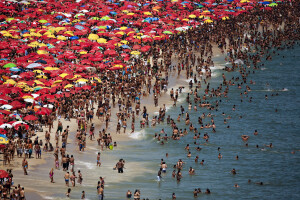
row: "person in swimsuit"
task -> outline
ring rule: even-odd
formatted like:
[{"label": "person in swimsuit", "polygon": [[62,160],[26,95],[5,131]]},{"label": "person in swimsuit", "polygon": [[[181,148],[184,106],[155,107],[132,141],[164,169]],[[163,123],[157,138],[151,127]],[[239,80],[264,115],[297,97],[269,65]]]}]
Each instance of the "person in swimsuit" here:
[{"label": "person in swimsuit", "polygon": [[65,179],[65,183],[68,188],[69,186],[69,180],[70,176],[69,172],[67,172],[64,177]]},{"label": "person in swimsuit", "polygon": [[54,170],[53,167],[49,173],[49,176],[51,183],[54,183],[54,179],[53,181],[54,177]]},{"label": "person in swimsuit", "polygon": [[130,199],[132,197],[132,193],[129,189],[126,194],[126,198]]}]

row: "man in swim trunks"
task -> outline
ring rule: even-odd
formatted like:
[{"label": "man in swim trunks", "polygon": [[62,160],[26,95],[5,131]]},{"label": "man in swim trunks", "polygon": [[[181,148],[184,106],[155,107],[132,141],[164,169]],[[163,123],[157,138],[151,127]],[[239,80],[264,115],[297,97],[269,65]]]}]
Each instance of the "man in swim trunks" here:
[{"label": "man in swim trunks", "polygon": [[70,176],[69,172],[67,172],[64,177],[65,179],[66,186],[69,187],[69,182]]}]

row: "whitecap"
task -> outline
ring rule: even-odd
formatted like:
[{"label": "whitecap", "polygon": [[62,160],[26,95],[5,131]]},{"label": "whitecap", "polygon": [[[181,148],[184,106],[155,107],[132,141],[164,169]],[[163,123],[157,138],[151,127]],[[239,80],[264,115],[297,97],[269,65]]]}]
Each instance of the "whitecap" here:
[{"label": "whitecap", "polygon": [[144,129],[143,130],[137,131],[133,133],[129,134],[129,137],[133,139],[140,140],[145,138],[146,134],[146,133]]}]

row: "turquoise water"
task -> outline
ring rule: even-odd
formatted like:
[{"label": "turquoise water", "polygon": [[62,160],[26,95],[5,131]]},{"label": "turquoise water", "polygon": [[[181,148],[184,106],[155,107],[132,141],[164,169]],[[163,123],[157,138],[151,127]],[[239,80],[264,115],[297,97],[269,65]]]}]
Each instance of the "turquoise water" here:
[{"label": "turquoise water", "polygon": [[[127,190],[141,189],[142,198],[157,199],[171,199],[172,192],[176,192],[177,199],[194,199],[193,190],[200,187],[203,193],[208,188],[212,191],[211,195],[201,194],[198,199],[300,199],[300,193],[298,186],[300,178],[299,166],[300,162],[299,151],[291,155],[292,150],[300,149],[299,121],[300,117],[300,102],[298,96],[300,92],[300,49],[299,45],[294,49],[290,49],[278,52],[280,55],[273,56],[273,60],[265,62],[265,66],[248,76],[248,84],[252,91],[247,95],[253,98],[251,104],[245,96],[242,103],[240,95],[245,89],[238,89],[236,85],[230,87],[228,98],[223,98],[219,106],[219,111],[211,111],[217,126],[217,133],[212,133],[211,129],[205,130],[200,130],[201,138],[198,143],[204,144],[203,134],[207,132],[210,137],[208,145],[203,145],[200,152],[194,149],[199,145],[194,145],[192,132],[178,141],[169,140],[165,145],[160,145],[152,138],[155,132],[159,133],[163,127],[170,137],[172,130],[166,123],[142,131],[139,139],[125,143],[125,150],[114,152],[127,161],[141,162],[145,168],[152,172],[145,172],[143,176],[134,177],[133,181],[124,181],[105,188],[106,199],[123,199]],[[177,161],[181,159],[186,163],[182,171],[183,177],[180,183],[171,177],[173,166]],[[165,160],[168,165],[167,173],[163,175],[162,182],[155,181],[161,158]],[[203,113],[210,113],[205,109],[199,107],[197,112],[189,109],[191,121],[196,128],[200,127],[196,120]],[[214,71],[214,77],[210,80],[211,87],[216,88],[222,81],[222,70],[218,69]],[[179,105],[169,109],[167,114],[175,120],[180,112]],[[226,65],[222,57],[214,59],[218,68]],[[192,157],[187,159],[185,148],[186,144],[190,144]],[[247,148],[241,138],[243,133],[250,136]],[[195,155],[199,155],[199,161],[205,160],[204,167],[194,162]],[[232,117],[227,124],[222,123],[224,119],[223,112]],[[225,73],[227,78],[239,76],[238,72]],[[196,174],[191,176],[187,173],[190,166],[195,169]],[[180,123],[176,122],[179,128],[188,128],[182,119]],[[218,159],[218,146],[224,159]],[[263,146],[272,142],[274,146],[272,149]],[[210,118],[205,118],[203,124],[210,123]],[[230,172],[234,168],[238,171],[234,176]],[[263,181],[264,185],[260,186],[254,183]],[[253,136],[254,130],[258,130],[259,135]],[[255,81],[256,85],[249,85],[250,80]],[[186,112],[188,104],[183,102]],[[238,184],[240,188],[235,188],[233,184]],[[236,111],[231,109],[235,103]],[[240,160],[234,159],[237,154]],[[203,89],[198,93],[203,95]],[[164,156],[168,151],[169,157]],[[279,96],[270,96],[275,93]],[[264,99],[267,94],[269,99]],[[247,183],[250,178],[252,183]],[[210,103],[217,99],[211,99]],[[230,128],[226,128],[229,124]]]}]

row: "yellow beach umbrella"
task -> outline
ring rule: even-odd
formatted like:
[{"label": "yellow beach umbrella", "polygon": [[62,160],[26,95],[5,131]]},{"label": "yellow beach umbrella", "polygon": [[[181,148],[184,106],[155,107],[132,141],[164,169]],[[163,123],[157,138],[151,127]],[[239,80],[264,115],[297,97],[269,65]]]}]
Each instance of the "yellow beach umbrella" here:
[{"label": "yellow beach umbrella", "polygon": [[47,79],[47,76],[43,75],[39,75],[37,76],[36,77],[36,78],[43,79]]},{"label": "yellow beach umbrella", "polygon": [[123,35],[126,34],[122,31],[118,31],[120,32],[114,33],[117,34]]},{"label": "yellow beach umbrella", "polygon": [[44,72],[40,70],[35,70],[32,72],[36,73],[40,73],[39,74]]},{"label": "yellow beach umbrella", "polygon": [[12,79],[7,79],[9,80],[5,80],[7,81],[2,84],[8,84],[15,85],[17,83]]},{"label": "yellow beach umbrella", "polygon": [[131,16],[135,14],[136,13],[128,13],[126,14]]},{"label": "yellow beach umbrella", "polygon": [[38,80],[35,80],[33,81],[37,84],[44,85],[44,83]]},{"label": "yellow beach umbrella", "polygon": [[59,40],[63,40],[61,41],[67,40],[67,37],[61,35],[56,38]]},{"label": "yellow beach umbrella", "polygon": [[80,78],[82,79],[79,79],[75,82],[88,82],[88,79]]},{"label": "yellow beach umbrella", "polygon": [[0,135],[0,144],[9,144],[9,141],[7,137],[1,137]]},{"label": "yellow beach umbrella", "polygon": [[41,55],[44,54],[48,54],[48,52],[44,50],[39,50],[38,49],[37,54]]},{"label": "yellow beach umbrella", "polygon": [[61,80],[56,80],[56,82],[55,80],[53,84],[59,83],[63,81]]},{"label": "yellow beach umbrella", "polygon": [[69,84],[64,87],[65,88],[71,88],[75,85]]},{"label": "yellow beach umbrella", "polygon": [[119,29],[121,30],[126,30],[128,28],[124,26]]},{"label": "yellow beach umbrella", "polygon": [[32,96],[26,95],[21,98],[25,99],[34,99],[34,97]]},{"label": "yellow beach umbrella", "polygon": [[196,18],[197,16],[193,14],[188,16],[190,17],[188,18]]},{"label": "yellow beach umbrella", "polygon": [[45,67],[44,70],[52,71],[53,70],[59,70],[59,68],[53,67]]},{"label": "yellow beach umbrella", "polygon": [[228,20],[230,18],[228,16],[224,16],[223,18],[222,16],[222,20]]},{"label": "yellow beach umbrella", "polygon": [[88,37],[89,40],[95,40],[99,39],[99,36],[95,34],[90,34]]},{"label": "yellow beach umbrella", "polygon": [[125,40],[121,40],[120,42],[124,44],[128,44],[129,42]]},{"label": "yellow beach umbrella", "polygon": [[80,51],[79,53],[83,55],[83,54],[87,54],[89,52],[85,51]]},{"label": "yellow beach umbrella", "polygon": [[107,43],[107,40],[104,38],[100,38],[96,40],[98,41],[96,42],[101,43]]},{"label": "yellow beach umbrella", "polygon": [[204,23],[212,23],[214,21],[209,19],[207,20],[205,20]]},{"label": "yellow beach umbrella", "polygon": [[139,55],[142,54],[138,51],[132,51],[131,54],[134,55]]},{"label": "yellow beach umbrella", "polygon": [[70,75],[67,73],[63,73],[59,75],[60,77],[65,78],[63,77]]},{"label": "yellow beach umbrella", "polygon": [[149,15],[149,16],[153,14],[149,12],[144,12],[145,15]]}]

